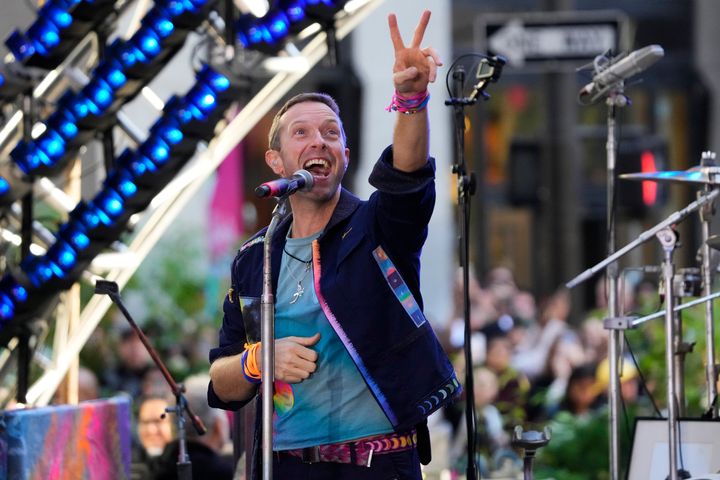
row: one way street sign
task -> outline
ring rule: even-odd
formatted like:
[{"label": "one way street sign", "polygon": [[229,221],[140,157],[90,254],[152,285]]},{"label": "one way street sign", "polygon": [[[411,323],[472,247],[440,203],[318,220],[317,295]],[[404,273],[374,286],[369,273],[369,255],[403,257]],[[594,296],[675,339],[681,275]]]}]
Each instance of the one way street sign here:
[{"label": "one way street sign", "polygon": [[624,31],[628,22],[622,15],[614,12],[533,12],[522,14],[494,15],[482,15],[476,23],[476,41],[481,51],[486,50],[489,55],[502,55],[506,57],[510,66],[517,67],[545,65],[556,65],[560,63],[577,62],[591,60],[596,56],[610,50],[617,52],[624,48]]}]

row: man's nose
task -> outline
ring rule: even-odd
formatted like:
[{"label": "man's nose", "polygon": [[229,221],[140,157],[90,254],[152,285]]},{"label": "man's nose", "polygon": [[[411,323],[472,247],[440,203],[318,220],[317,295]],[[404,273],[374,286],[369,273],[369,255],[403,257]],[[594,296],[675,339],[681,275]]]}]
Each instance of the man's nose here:
[{"label": "man's nose", "polygon": [[315,131],[311,138],[311,141],[310,146],[314,148],[322,149],[326,149],[327,148],[327,144],[320,131]]}]

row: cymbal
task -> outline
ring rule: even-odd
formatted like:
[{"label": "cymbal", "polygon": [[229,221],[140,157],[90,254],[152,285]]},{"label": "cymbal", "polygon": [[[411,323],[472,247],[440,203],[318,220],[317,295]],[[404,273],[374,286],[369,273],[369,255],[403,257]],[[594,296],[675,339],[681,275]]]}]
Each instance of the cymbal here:
[{"label": "cymbal", "polygon": [[720,185],[720,167],[694,167],[684,171],[666,171],[635,173],[623,174],[619,176],[621,179],[662,182],[695,183],[699,184]]}]

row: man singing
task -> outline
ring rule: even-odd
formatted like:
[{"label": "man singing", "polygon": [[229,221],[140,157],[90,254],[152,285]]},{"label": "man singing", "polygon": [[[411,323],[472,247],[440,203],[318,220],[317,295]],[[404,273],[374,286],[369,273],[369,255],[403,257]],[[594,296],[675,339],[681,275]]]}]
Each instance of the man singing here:
[{"label": "man singing", "polygon": [[[434,160],[429,157],[428,84],[435,80],[439,57],[432,47],[420,47],[431,13],[425,10],[408,47],[403,43],[394,13],[388,18],[395,59],[393,74],[395,93],[388,108],[396,117],[392,144],[381,155],[368,180],[377,190],[364,202],[340,186],[351,157],[336,102],[324,93],[306,93],[293,97],[279,110],[271,126],[265,160],[274,173],[287,178],[300,168],[312,173],[313,189],[290,196],[291,214],[281,222],[272,242],[273,288],[275,299],[275,364],[273,438],[274,477],[280,479],[421,479],[420,462],[430,461],[426,417],[453,399],[461,390],[453,370],[423,312],[419,281],[421,253],[435,201]],[[232,287],[224,301],[224,317],[217,347],[210,352],[211,382],[208,394],[210,405],[235,411],[256,396],[260,380],[261,343],[249,344],[240,303],[247,297],[261,297],[264,229],[242,246],[231,267]]]}]

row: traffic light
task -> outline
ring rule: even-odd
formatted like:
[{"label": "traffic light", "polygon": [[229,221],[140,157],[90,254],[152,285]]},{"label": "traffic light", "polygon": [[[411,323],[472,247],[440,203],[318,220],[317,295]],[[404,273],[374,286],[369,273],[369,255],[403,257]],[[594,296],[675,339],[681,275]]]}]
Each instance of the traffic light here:
[{"label": "traffic light", "polygon": [[[616,175],[620,175],[628,173],[652,173],[667,170],[667,146],[665,141],[659,137],[653,136],[625,139],[620,142],[616,164]],[[667,198],[666,187],[662,182],[616,179],[617,194],[616,205],[617,210],[622,216],[633,219],[643,219],[652,211],[664,205]]]}]

